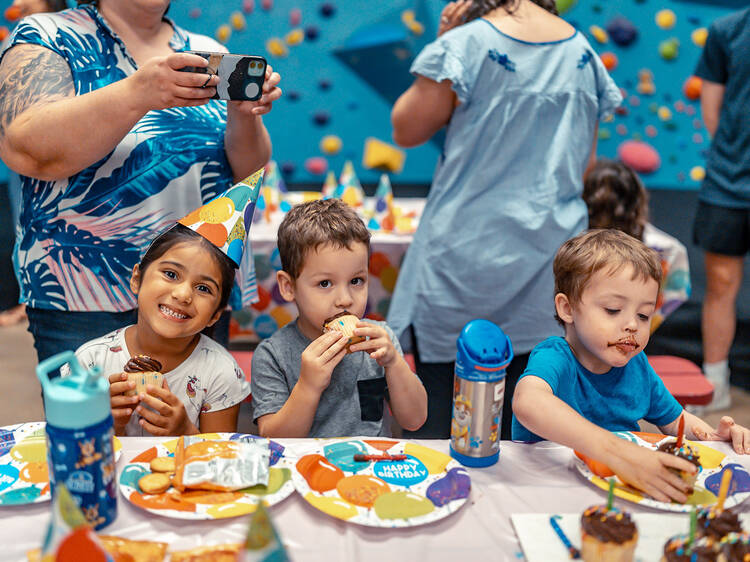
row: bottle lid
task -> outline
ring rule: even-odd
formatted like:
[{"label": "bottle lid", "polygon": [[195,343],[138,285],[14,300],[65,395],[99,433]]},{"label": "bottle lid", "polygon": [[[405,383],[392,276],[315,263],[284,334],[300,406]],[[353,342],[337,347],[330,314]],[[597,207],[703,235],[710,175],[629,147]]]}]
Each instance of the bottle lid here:
[{"label": "bottle lid", "polygon": [[[59,428],[72,429],[81,429],[99,423],[108,417],[111,412],[108,380],[101,375],[98,367],[88,370],[82,367],[72,351],[66,351],[50,358],[37,365],[36,373],[42,385],[47,423]],[[48,374],[66,363],[70,366],[70,375],[51,379]]]},{"label": "bottle lid", "polygon": [[465,352],[474,362],[484,365],[495,365],[510,361],[512,357],[512,350],[510,340],[498,326],[488,320],[480,319],[475,319],[466,324],[462,330],[459,339]]}]

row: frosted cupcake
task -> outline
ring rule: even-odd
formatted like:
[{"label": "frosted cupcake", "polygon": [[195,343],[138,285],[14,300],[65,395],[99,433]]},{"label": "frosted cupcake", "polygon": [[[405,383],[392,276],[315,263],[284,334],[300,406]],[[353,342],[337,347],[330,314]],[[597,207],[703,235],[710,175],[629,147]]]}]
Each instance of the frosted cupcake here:
[{"label": "frosted cupcake", "polygon": [[746,532],[742,533],[732,532],[722,538],[720,542],[721,551],[727,562],[750,562],[750,534]]},{"label": "frosted cupcake", "polygon": [[677,440],[671,440],[658,445],[657,451],[664,452],[682,458],[695,465],[697,470],[694,474],[673,468],[668,469],[676,474],[689,485],[691,492],[694,486],[697,476],[701,468],[698,451],[683,441],[681,448],[677,446]]},{"label": "frosted cupcake", "polygon": [[124,372],[128,373],[128,381],[132,381],[136,383],[135,389],[126,392],[125,396],[134,396],[146,392],[146,385],[150,384],[161,388],[164,376],[161,372],[162,366],[159,361],[146,355],[135,355],[129,359],[124,368]]},{"label": "frosted cupcake", "polygon": [[733,510],[729,509],[718,510],[715,506],[700,509],[697,513],[697,532],[698,536],[709,536],[717,540],[721,540],[726,535],[730,533],[742,533],[742,527],[737,515]]},{"label": "frosted cupcake", "polygon": [[724,558],[720,550],[719,542],[710,537],[702,537],[693,541],[692,545],[688,545],[688,535],[683,534],[672,537],[665,543],[662,562],[723,562]]},{"label": "frosted cupcake", "polygon": [[358,316],[353,315],[345,311],[327,319],[324,323],[323,332],[340,331],[349,339],[346,345],[347,352],[350,352],[350,346],[356,343],[363,342],[366,338],[362,336],[355,336],[353,332],[359,320]]},{"label": "frosted cupcake", "polygon": [[581,551],[582,559],[586,562],[629,562],[633,560],[638,534],[636,526],[628,513],[614,507],[608,510],[606,505],[588,507],[583,513],[581,519],[582,546]]}]

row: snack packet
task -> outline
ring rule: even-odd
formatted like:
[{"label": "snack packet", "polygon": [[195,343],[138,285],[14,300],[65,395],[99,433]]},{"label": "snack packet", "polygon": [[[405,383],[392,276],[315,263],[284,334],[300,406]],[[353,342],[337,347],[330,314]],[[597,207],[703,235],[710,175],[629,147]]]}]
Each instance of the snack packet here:
[{"label": "snack packet", "polygon": [[171,484],[181,492],[187,489],[196,489],[222,491],[233,491],[261,484],[268,485],[270,451],[268,439],[255,439],[251,441],[213,441],[194,436],[183,436],[179,438],[175,453],[176,471]]},{"label": "snack packet", "polygon": [[251,516],[245,546],[238,558],[238,562],[287,562],[289,559],[264,503],[261,502]]}]

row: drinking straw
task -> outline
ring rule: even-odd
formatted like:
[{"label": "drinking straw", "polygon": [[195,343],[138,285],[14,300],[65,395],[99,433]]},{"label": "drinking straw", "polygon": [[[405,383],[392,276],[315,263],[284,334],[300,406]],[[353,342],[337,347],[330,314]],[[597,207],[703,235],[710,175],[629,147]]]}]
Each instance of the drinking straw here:
[{"label": "drinking straw", "polygon": [[678,428],[678,435],[676,444],[676,448],[679,449],[682,447],[683,438],[684,434],[684,424],[685,426],[684,413],[680,418]]},{"label": "drinking straw", "polygon": [[614,493],[615,481],[614,477],[609,479],[609,487],[607,505],[607,510],[608,512],[612,510]]},{"label": "drinking straw", "polygon": [[557,523],[556,519],[560,519],[562,517],[559,515],[553,515],[549,517],[549,521],[553,529],[564,545],[568,550],[569,555],[571,559],[580,559],[581,557],[580,551],[572,545],[570,541],[564,532]]},{"label": "drinking straw", "polygon": [[723,505],[728,494],[730,484],[732,476],[732,468],[725,468],[723,473],[718,496],[718,500],[716,506],[717,509],[720,513],[723,509]]}]

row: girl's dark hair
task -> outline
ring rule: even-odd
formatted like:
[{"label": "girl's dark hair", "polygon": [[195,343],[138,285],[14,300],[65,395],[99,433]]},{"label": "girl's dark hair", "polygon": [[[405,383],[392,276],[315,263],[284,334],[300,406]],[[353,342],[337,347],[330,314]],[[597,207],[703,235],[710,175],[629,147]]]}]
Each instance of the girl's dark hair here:
[{"label": "girl's dark hair", "polygon": [[67,9],[68,5],[67,0],[46,0],[47,5],[48,7],[48,11],[52,12],[56,12]]},{"label": "girl's dark hair", "polygon": [[589,228],[613,228],[624,232],[639,240],[643,240],[643,232],[648,219],[648,194],[636,173],[628,166],[618,161],[600,158],[586,176],[584,181],[583,198],[587,204],[589,216]]},{"label": "girl's dark hair", "polygon": [[[473,0],[472,6],[468,10],[466,14],[466,22],[483,16],[489,12],[497,8],[504,7],[510,14],[515,10],[520,0]],[[555,15],[559,15],[557,9],[555,0],[530,0],[534,3]]]},{"label": "girl's dark hair", "polygon": [[225,310],[233,287],[236,265],[219,249],[215,245],[199,234],[189,228],[177,223],[171,228],[157,237],[149,247],[139,263],[140,280],[142,280],[146,269],[173,247],[182,243],[199,243],[211,254],[218,266],[221,274],[220,285],[220,299],[217,310]]}]

